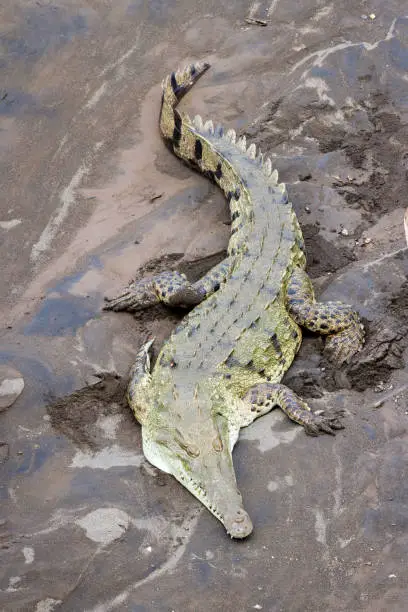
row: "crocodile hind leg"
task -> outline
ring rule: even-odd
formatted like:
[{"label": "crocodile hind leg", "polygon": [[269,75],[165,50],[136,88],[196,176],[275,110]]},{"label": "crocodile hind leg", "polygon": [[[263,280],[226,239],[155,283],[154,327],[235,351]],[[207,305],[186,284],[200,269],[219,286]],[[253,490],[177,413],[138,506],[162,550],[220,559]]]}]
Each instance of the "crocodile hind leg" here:
[{"label": "crocodile hind leg", "polygon": [[189,308],[196,305],[219,289],[228,276],[231,265],[230,259],[227,258],[209,271],[204,277],[195,283],[190,283],[184,274],[174,271],[163,272],[153,277],[131,283],[120,295],[112,299],[106,298],[105,310],[121,311],[125,310],[130,312],[141,310],[161,302],[169,306]]},{"label": "crocodile hind leg", "polygon": [[255,418],[267,413],[277,405],[290,419],[303,426],[307,434],[315,436],[324,433],[335,435],[335,430],[344,429],[338,417],[342,413],[338,413],[331,416],[318,415],[312,412],[308,404],[287,387],[281,384],[261,383],[248,390],[250,391],[244,396],[243,401],[250,407],[251,413],[255,413]]},{"label": "crocodile hind leg", "polygon": [[296,268],[293,272],[287,287],[287,305],[289,313],[297,324],[310,330],[326,336],[326,342],[325,349],[331,360],[340,364],[349,361],[353,355],[362,348],[364,341],[364,328],[357,312],[351,307],[340,302],[316,302],[312,284],[306,272],[302,269]]}]

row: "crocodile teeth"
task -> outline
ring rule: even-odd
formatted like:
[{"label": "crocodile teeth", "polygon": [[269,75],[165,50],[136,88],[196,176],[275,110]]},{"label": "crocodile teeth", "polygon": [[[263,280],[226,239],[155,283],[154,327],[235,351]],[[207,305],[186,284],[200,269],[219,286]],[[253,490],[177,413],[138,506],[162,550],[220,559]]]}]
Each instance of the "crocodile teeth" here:
[{"label": "crocodile teeth", "polygon": [[236,140],[236,133],[234,129],[229,129],[226,134],[225,138],[228,140],[233,144],[235,144]]},{"label": "crocodile teeth", "polygon": [[210,134],[214,134],[214,126],[212,120],[207,120],[205,124],[204,125],[204,131],[208,132]]},{"label": "crocodile teeth", "polygon": [[237,141],[237,148],[241,151],[245,153],[246,151],[246,137],[244,136]]},{"label": "crocodile teeth", "polygon": [[255,159],[256,157],[256,146],[253,142],[248,148],[247,150],[247,154],[250,159]]},{"label": "crocodile teeth", "polygon": [[203,120],[201,116],[200,115],[196,115],[194,118],[193,122],[196,128],[200,131],[204,130],[203,129]]},{"label": "crocodile teeth", "polygon": [[286,192],[286,187],[285,183],[281,183],[277,185],[278,190],[282,193],[282,194]]},{"label": "crocodile teeth", "polygon": [[278,180],[278,171],[275,169],[274,169],[271,175],[270,179],[272,184],[276,185]]},{"label": "crocodile teeth", "polygon": [[268,157],[264,163],[263,171],[264,169],[264,174],[269,177],[271,175],[272,171],[272,164],[270,158],[269,159]]}]

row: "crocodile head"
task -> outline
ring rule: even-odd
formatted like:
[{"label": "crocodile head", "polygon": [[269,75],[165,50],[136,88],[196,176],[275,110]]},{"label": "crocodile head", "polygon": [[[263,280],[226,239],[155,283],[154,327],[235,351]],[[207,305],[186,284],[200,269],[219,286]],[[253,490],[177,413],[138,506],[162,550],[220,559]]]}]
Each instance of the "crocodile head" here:
[{"label": "crocodile head", "polygon": [[242,497],[237,486],[231,451],[238,434],[231,434],[227,420],[218,414],[214,415],[207,405],[205,410],[201,402],[191,402],[189,407],[190,413],[189,418],[177,418],[181,411],[187,410],[184,401],[173,402],[164,409],[155,413],[160,415],[153,428],[143,427],[143,451],[149,462],[164,471],[171,474],[217,517],[224,525],[231,538],[246,538],[253,530],[251,519],[243,506]]}]

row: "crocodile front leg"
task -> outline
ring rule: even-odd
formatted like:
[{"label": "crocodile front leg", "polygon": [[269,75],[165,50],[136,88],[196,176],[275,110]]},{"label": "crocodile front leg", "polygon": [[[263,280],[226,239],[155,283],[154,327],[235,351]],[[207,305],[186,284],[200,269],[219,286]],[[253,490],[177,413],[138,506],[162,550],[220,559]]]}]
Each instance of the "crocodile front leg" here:
[{"label": "crocodile front leg", "polygon": [[124,311],[133,312],[147,308],[161,302],[169,306],[187,308],[198,304],[220,288],[221,284],[225,282],[231,268],[231,260],[227,258],[209,271],[203,278],[194,283],[190,283],[184,274],[174,271],[163,272],[155,276],[131,283],[119,296],[111,299],[105,297],[106,304],[103,310]]},{"label": "crocodile front leg", "polygon": [[292,274],[287,287],[287,307],[290,314],[298,325],[327,336],[325,348],[332,360],[340,364],[349,361],[353,355],[362,348],[364,341],[364,329],[359,316],[351,307],[340,302],[316,302],[312,284],[306,272],[302,269],[296,268]]},{"label": "crocodile front leg", "polygon": [[243,400],[250,408],[255,417],[260,416],[268,412],[276,406],[280,407],[290,419],[303,426],[307,434],[315,436],[321,433],[325,433],[335,435],[335,430],[343,429],[343,426],[339,420],[340,413],[329,416],[318,415],[313,413],[307,403],[298,396],[290,389],[283,384],[261,383],[252,388],[244,397]]}]

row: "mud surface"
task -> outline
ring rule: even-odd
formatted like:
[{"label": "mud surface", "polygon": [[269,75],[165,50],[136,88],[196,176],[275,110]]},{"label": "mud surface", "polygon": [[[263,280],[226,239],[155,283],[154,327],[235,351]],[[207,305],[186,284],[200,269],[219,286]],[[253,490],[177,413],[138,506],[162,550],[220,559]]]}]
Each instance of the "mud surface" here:
[{"label": "mud surface", "polygon": [[[7,611],[203,611],[211,609],[258,610],[293,612],[341,611],[402,612],[408,599],[407,375],[408,371],[408,258],[403,229],[408,167],[408,15],[403,0],[330,3],[311,1],[228,2],[120,1],[110,2],[44,2],[5,0],[0,8],[0,173],[3,194],[0,221],[2,363],[20,373],[26,386],[14,404],[2,412],[0,446],[2,517],[0,525],[0,608]],[[267,415],[242,432],[234,457],[240,489],[255,526],[254,536],[240,544],[227,539],[221,525],[171,478],[151,468],[142,455],[140,430],[123,401],[127,374],[139,345],[154,334],[156,352],[183,314],[158,307],[135,317],[102,312],[103,300],[133,278],[172,267],[195,279],[223,257],[229,234],[228,210],[216,188],[181,164],[162,146],[157,127],[161,80],[171,69],[194,59],[205,59],[214,65],[183,102],[184,109],[232,127],[269,153],[287,187],[305,234],[310,272],[321,299],[340,299],[357,306],[367,326],[367,345],[351,366],[337,370],[323,359],[321,339],[308,334],[285,382],[319,408],[329,405],[346,411],[345,430],[336,436],[311,439],[277,412]]]}]

